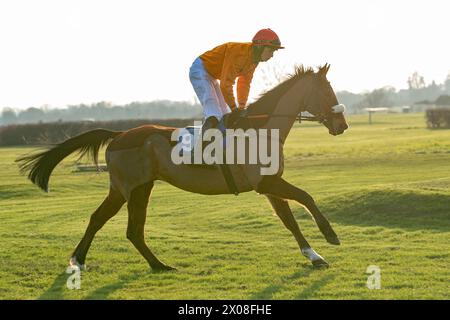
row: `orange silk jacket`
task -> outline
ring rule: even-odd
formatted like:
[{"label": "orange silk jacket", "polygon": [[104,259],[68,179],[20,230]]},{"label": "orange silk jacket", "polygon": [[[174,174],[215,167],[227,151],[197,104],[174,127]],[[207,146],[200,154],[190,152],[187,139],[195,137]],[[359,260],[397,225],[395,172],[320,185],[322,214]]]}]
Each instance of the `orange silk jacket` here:
[{"label": "orange silk jacket", "polygon": [[236,104],[233,89],[236,78],[238,78],[237,85],[237,96],[239,105],[245,105],[247,101],[250,89],[250,84],[257,65],[253,60],[252,47],[252,43],[229,42],[218,46],[200,56],[206,70],[213,78],[220,80],[220,87],[225,101],[232,110],[236,110]]}]

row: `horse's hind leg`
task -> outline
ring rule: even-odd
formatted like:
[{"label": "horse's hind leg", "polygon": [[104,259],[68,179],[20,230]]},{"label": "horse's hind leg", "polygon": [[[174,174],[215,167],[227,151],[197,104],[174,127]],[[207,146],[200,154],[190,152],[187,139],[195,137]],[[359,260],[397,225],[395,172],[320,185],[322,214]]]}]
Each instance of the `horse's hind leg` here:
[{"label": "horse's hind leg", "polygon": [[87,253],[89,249],[93,239],[96,233],[102,228],[105,223],[117,213],[125,202],[124,197],[117,191],[111,188],[108,195],[100,206],[96,210],[91,216],[89,224],[85,233],[82,239],[74,251],[71,258],[70,263],[72,265],[76,265],[80,266],[84,265]]},{"label": "horse's hind leg", "polygon": [[267,199],[268,198],[274,210],[288,230],[293,234],[300,248],[301,252],[304,256],[310,260],[314,267],[319,267],[328,266],[328,263],[318,254],[313,250],[303,235],[295,219],[289,206],[287,201],[278,198],[273,196],[267,195]]},{"label": "horse's hind leg", "polygon": [[144,235],[144,229],[146,218],[146,212],[149,199],[153,186],[153,182],[152,182],[136,187],[132,192],[128,204],[129,221],[128,219],[127,237],[147,261],[152,269],[157,270],[173,270],[175,269],[160,262],[157,258],[151,251],[145,242]]}]

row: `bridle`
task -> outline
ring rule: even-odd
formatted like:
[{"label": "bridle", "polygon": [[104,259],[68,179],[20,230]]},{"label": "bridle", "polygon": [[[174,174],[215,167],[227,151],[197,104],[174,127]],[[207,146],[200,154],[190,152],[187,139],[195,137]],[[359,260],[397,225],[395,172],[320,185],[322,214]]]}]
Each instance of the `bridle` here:
[{"label": "bridle", "polygon": [[322,124],[322,123],[326,121],[326,116],[322,115],[316,116],[312,115],[312,116],[305,115],[307,116],[302,115],[302,112],[301,112],[297,115],[296,119],[300,124],[303,120],[304,121],[318,122]]},{"label": "bridle", "polygon": [[[345,105],[341,104],[338,104],[333,106],[328,110],[324,110],[323,106],[321,105],[317,108],[315,108],[321,110],[320,111],[318,115],[314,115],[313,113],[308,111],[308,103],[306,103],[306,106],[302,107],[301,110],[296,119],[297,120],[301,123],[301,121],[314,121],[318,122],[322,124],[330,120],[333,115],[333,114],[337,114],[342,113],[345,111]],[[303,116],[301,113],[305,111],[311,114],[311,116]],[[328,86],[330,86],[330,82],[328,80],[327,82]],[[321,80],[316,79],[313,81],[319,81]]]}]

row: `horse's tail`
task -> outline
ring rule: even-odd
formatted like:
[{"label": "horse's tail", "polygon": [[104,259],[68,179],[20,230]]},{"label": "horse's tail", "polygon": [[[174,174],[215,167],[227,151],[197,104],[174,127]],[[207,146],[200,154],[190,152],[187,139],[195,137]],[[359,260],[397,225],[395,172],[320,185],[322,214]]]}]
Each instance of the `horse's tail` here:
[{"label": "horse's tail", "polygon": [[118,135],[123,132],[112,131],[101,129],[95,129],[71,138],[59,144],[57,144],[48,150],[29,155],[25,155],[18,158],[14,161],[18,162],[21,173],[28,173],[28,177],[32,182],[45,191],[48,192],[48,184],[50,176],[54,168],[66,157],[76,151],[78,151],[81,158],[86,155],[92,157],[97,167],[98,167],[98,154],[101,147],[109,143],[109,141]]}]

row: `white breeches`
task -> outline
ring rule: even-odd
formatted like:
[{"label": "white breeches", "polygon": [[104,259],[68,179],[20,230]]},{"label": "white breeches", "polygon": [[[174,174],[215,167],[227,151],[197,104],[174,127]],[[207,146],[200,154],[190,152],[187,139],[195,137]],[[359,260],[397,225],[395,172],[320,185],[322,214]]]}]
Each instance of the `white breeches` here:
[{"label": "white breeches", "polygon": [[205,69],[201,59],[197,58],[193,63],[190,69],[189,77],[198,98],[203,108],[204,120],[211,116],[215,116],[219,121],[224,114],[231,112],[231,110],[226,103],[223,97],[218,81],[210,76],[208,72]]}]

